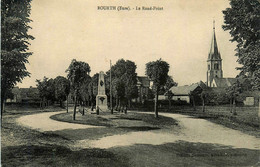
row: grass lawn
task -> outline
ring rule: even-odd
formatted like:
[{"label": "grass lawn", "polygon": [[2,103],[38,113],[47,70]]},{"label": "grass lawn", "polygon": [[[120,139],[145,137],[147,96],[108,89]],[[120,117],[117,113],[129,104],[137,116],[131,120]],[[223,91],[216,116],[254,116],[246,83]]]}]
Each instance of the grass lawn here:
[{"label": "grass lawn", "polygon": [[232,115],[232,113],[230,113],[230,109],[229,106],[206,106],[206,111],[202,112],[202,106],[196,107],[196,111],[194,111],[192,107],[186,106],[175,106],[177,107],[172,107],[170,111],[166,111],[168,112],[175,113],[180,113],[182,114],[194,116],[194,117],[206,119],[215,123],[223,125],[229,128],[236,129],[248,134],[253,135],[257,137],[260,137],[260,133],[259,129],[260,121],[258,117],[258,107],[236,107],[237,115]]},{"label": "grass lawn", "polygon": [[51,119],[67,122],[74,123],[84,124],[89,125],[102,126],[102,128],[97,128],[81,129],[75,130],[67,129],[59,131],[55,131],[55,133],[65,137],[69,139],[77,140],[88,139],[97,139],[102,137],[128,133],[128,132],[154,130],[167,128],[171,128],[179,124],[174,120],[174,119],[162,116],[157,119],[155,119],[153,114],[146,114],[133,112],[126,114],[115,113],[112,115],[107,113],[103,113],[97,116],[98,115],[87,113],[83,116],[79,113],[76,114],[76,120],[72,120],[72,112],[67,113],[63,113],[51,116]]}]

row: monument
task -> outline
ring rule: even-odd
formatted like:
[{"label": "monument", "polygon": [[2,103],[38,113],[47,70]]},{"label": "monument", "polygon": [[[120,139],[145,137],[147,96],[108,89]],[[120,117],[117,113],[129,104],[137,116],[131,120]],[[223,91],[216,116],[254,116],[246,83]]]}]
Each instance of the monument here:
[{"label": "monument", "polygon": [[108,110],[107,101],[107,97],[105,93],[105,88],[104,73],[102,70],[99,74],[98,87],[98,93],[96,97],[96,109],[98,109],[98,108],[102,111],[106,111]]}]

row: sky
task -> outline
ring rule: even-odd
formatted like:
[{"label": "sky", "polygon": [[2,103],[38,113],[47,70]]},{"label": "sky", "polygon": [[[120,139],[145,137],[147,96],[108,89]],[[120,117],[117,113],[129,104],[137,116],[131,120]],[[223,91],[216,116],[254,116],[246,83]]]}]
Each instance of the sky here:
[{"label": "sky", "polygon": [[[28,32],[36,38],[31,41],[30,50],[34,54],[28,58],[30,63],[26,66],[32,77],[26,78],[16,86],[25,87],[36,86],[36,79],[41,79],[45,76],[49,78],[54,78],[60,75],[65,76],[67,75],[65,71],[73,59],[86,62],[90,65],[91,69],[90,75],[103,71],[109,70],[111,60],[113,65],[120,59],[130,60],[135,62],[137,66],[137,74],[141,76],[145,76],[145,64],[151,61],[157,60],[161,58],[169,63],[170,67],[169,75],[180,85],[186,85],[201,81],[206,81],[207,59],[213,32],[213,19],[215,20],[216,36],[219,50],[223,60],[222,62],[224,77],[234,77],[238,74],[235,53],[236,44],[229,41],[231,38],[228,31],[223,31],[222,27],[224,20],[222,11],[229,7],[229,0],[33,0],[32,3],[30,18],[34,21],[29,25],[33,28]],[[103,10],[97,10],[98,6],[130,6],[131,11]],[[150,11],[140,10],[134,10],[138,6],[142,8],[142,6],[148,7],[152,6],[163,7],[163,10],[154,10]]]}]

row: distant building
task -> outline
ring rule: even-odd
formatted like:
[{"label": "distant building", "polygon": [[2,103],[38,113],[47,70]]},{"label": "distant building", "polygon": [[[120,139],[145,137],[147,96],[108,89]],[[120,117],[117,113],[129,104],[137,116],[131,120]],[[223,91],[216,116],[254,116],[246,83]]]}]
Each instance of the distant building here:
[{"label": "distant building", "polygon": [[146,76],[137,76],[137,82],[138,94],[138,98],[135,100],[138,102],[144,102],[144,100],[148,99],[148,96],[149,90],[151,87],[151,80]]},{"label": "distant building", "polygon": [[218,50],[217,42],[215,32],[215,23],[213,23],[213,36],[212,38],[210,50],[208,55],[207,66],[207,85],[209,87],[214,87],[213,79],[216,78],[223,78],[222,63],[222,61],[220,53]]},{"label": "distant building", "polygon": [[36,87],[24,88],[14,87],[12,90],[13,97],[11,100],[10,98],[6,100],[7,104],[9,102],[14,102],[18,103],[25,102],[38,102],[40,101],[39,92],[37,88]]},{"label": "distant building", "polygon": [[221,55],[218,49],[215,31],[215,23],[213,23],[213,33],[210,50],[208,55],[207,64],[207,86],[210,87],[219,87],[226,88],[230,86],[234,83],[235,83],[237,79],[235,78],[223,78],[222,62]]},{"label": "distant building", "polygon": [[173,94],[172,100],[179,101],[186,101],[187,103],[191,103],[193,97],[197,98],[202,91],[202,87],[206,85],[202,82],[198,82],[200,83],[194,83],[196,84],[182,86],[172,87],[170,90]]}]

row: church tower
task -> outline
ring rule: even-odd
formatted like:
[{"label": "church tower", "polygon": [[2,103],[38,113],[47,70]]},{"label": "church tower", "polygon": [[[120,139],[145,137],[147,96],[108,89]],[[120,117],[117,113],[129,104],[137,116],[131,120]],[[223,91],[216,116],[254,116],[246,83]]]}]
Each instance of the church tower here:
[{"label": "church tower", "polygon": [[223,78],[222,63],[221,55],[220,54],[218,50],[216,38],[215,31],[215,21],[213,21],[213,36],[212,38],[210,50],[208,55],[207,64],[207,85],[208,87],[212,87],[215,85],[212,85],[213,78]]}]

